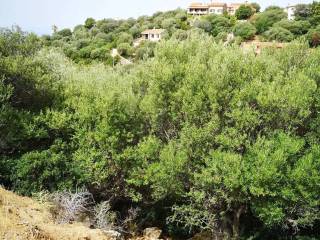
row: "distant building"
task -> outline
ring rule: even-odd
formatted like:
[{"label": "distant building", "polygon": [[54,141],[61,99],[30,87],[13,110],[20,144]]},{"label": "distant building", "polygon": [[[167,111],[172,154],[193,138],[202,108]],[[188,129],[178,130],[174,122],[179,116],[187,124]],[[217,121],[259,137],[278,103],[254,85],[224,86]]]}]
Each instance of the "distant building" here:
[{"label": "distant building", "polygon": [[142,32],[140,38],[135,39],[133,43],[134,47],[138,47],[143,41],[148,41],[157,42],[161,40],[165,31],[165,29],[157,29],[153,28],[155,29],[148,29]]},{"label": "distant building", "polygon": [[225,11],[226,12],[231,15],[235,15],[236,10],[242,5],[247,4],[248,4],[247,0],[245,3],[233,3],[229,4],[218,2],[212,2],[208,4],[196,3],[191,3],[188,8],[187,12],[189,13],[187,14],[198,16],[212,14],[222,15]]},{"label": "distant building", "polygon": [[229,15],[235,15],[236,12],[241,5],[247,4],[247,2],[245,3],[232,3],[228,5],[227,6],[227,11]]},{"label": "distant building", "polygon": [[285,12],[286,12],[288,16],[288,20],[294,20],[295,18],[295,14],[296,6],[294,5],[290,5],[285,8]]},{"label": "distant building", "polygon": [[143,40],[147,40],[155,42],[157,42],[161,40],[162,36],[165,31],[164,29],[157,29],[153,28],[155,29],[148,29],[144,31],[141,33],[141,37]]},{"label": "distant building", "polygon": [[222,15],[227,9],[227,4],[223,3],[210,3],[208,6],[209,14],[213,14]]},{"label": "distant building", "polygon": [[187,10],[188,14],[193,15],[207,15],[209,12],[209,8],[208,4],[196,3],[191,3]]}]

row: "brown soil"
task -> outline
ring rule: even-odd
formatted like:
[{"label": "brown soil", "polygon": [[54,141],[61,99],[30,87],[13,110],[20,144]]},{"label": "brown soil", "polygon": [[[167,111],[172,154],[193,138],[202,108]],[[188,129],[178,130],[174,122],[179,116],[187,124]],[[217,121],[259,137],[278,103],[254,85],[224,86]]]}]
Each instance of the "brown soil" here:
[{"label": "brown soil", "polygon": [[49,210],[49,206],[45,204],[41,204],[29,198],[19,196],[0,187],[0,239],[3,240],[110,240],[101,230],[91,229],[81,224],[71,224],[59,225],[55,224]]}]

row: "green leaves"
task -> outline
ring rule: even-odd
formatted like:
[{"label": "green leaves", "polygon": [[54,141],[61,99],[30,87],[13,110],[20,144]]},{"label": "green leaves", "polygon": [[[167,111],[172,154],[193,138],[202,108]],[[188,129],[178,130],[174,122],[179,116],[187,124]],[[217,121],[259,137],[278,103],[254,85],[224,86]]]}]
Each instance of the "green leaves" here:
[{"label": "green leaves", "polygon": [[[192,230],[208,230],[212,232],[223,232],[227,236],[237,238],[245,225],[248,232],[270,229],[297,229],[315,225],[319,218],[320,162],[319,133],[319,49],[310,50],[306,44],[294,41],[284,48],[267,50],[256,56],[253,52],[245,52],[239,47],[216,44],[214,38],[196,31],[187,33],[181,40],[173,39],[162,42],[154,49],[154,58],[126,68],[110,68],[100,64],[81,66],[72,63],[54,50],[42,51],[34,56],[25,56],[21,53],[13,52],[0,60],[0,71],[3,79],[0,83],[0,161],[4,166],[0,171],[0,181],[26,194],[45,189],[53,190],[85,185],[101,199],[112,198],[115,206],[134,203],[142,208],[147,219],[151,216],[154,222],[160,223],[174,211],[169,220]],[[92,47],[88,41],[80,42],[78,50]],[[254,228],[247,227],[247,221],[261,222]],[[112,27],[107,19],[103,24],[106,31]],[[130,22],[121,24],[123,29],[131,26]]]}]

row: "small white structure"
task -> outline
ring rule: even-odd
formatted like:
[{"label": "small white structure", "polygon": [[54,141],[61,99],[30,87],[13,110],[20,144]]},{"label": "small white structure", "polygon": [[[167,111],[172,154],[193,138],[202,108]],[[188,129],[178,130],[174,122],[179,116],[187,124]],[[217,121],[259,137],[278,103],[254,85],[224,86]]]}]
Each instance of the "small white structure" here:
[{"label": "small white structure", "polygon": [[286,12],[288,16],[288,20],[294,20],[295,18],[295,14],[296,6],[292,5],[290,5],[285,8],[285,12]]},{"label": "small white structure", "polygon": [[153,28],[155,29],[148,29],[142,32],[141,35],[141,39],[143,40],[147,40],[155,42],[157,42],[161,40],[162,36],[165,31],[164,29],[157,29]]}]

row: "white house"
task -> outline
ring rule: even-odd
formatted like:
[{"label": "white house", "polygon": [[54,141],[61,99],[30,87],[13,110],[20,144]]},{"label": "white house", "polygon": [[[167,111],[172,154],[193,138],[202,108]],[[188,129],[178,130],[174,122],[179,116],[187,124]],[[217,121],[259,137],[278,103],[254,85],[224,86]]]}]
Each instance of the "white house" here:
[{"label": "white house", "polygon": [[162,36],[165,31],[164,29],[157,29],[153,28],[155,29],[148,29],[142,32],[141,35],[142,40],[147,40],[155,42],[157,42],[161,40]]},{"label": "white house", "polygon": [[288,20],[294,20],[295,18],[295,13],[296,7],[294,5],[290,5],[286,7],[285,10],[285,11],[288,15]]}]

